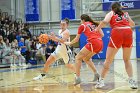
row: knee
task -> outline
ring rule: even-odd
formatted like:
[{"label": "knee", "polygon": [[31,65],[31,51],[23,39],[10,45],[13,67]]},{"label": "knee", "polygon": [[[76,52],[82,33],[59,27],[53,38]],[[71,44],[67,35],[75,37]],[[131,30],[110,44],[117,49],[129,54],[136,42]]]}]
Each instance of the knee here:
[{"label": "knee", "polygon": [[123,59],[125,63],[129,62],[130,59],[128,58],[123,58]]},{"label": "knee", "polygon": [[86,62],[90,61],[90,59],[88,58],[83,58],[83,61]]},{"label": "knee", "polygon": [[107,62],[111,64],[113,60],[113,58],[109,57],[107,57],[106,59],[106,63]]},{"label": "knee", "polygon": [[82,61],[82,58],[78,55],[76,55],[75,59],[79,61]]}]

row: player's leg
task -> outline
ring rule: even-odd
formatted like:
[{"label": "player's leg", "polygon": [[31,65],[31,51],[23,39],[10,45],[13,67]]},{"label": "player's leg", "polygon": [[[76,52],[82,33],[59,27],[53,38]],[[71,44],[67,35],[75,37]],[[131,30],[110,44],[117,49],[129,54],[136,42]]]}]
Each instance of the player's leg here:
[{"label": "player's leg", "polygon": [[130,59],[132,48],[123,48],[123,59],[125,64],[125,68],[127,73],[129,77],[128,81],[130,85],[131,88],[133,89],[137,89],[137,84],[135,80],[133,78],[133,74],[132,63],[131,65]]},{"label": "player's leg", "polygon": [[83,58],[84,58],[90,53],[92,52],[88,50],[87,51],[86,47],[83,47],[78,54],[77,53],[75,60],[76,58],[75,62],[76,60],[76,74],[75,85],[82,83],[81,82],[80,75],[80,71],[81,65]]},{"label": "player's leg", "polygon": [[88,50],[86,51],[89,51],[89,54],[83,58],[83,61],[91,68],[94,73],[98,72],[97,71],[94,64],[91,59],[91,57],[95,55],[97,53],[92,53]]},{"label": "player's leg", "polygon": [[92,55],[93,56],[97,53],[94,53],[90,52],[87,56],[86,55],[84,59],[83,57],[83,60],[91,69],[94,74],[94,78],[93,81],[95,81],[99,80],[100,75],[98,73],[98,71],[97,71],[95,66],[94,63],[93,64],[91,57],[92,59]]},{"label": "player's leg", "polygon": [[105,59],[104,65],[101,76],[102,78],[106,78],[105,77],[109,70],[110,66],[112,63],[115,56],[119,49],[114,48],[110,47],[108,47],[107,50],[106,57],[106,61]]},{"label": "player's leg", "polygon": [[40,80],[45,78],[46,76],[47,71],[48,73],[49,67],[50,65],[55,62],[56,58],[52,55],[51,54],[44,65],[44,67],[41,74],[38,76],[33,78],[33,80]]},{"label": "player's leg", "polygon": [[105,60],[103,68],[101,73],[101,77],[99,81],[96,85],[95,88],[100,88],[104,86],[104,81],[103,81],[105,77],[109,70],[110,66],[112,63],[115,56],[119,49],[114,48],[110,47],[107,48],[106,56],[106,60]]},{"label": "player's leg", "polygon": [[133,76],[132,65],[130,61],[131,52],[132,48],[123,48],[123,59],[125,64],[125,68],[127,73],[129,77],[132,77]]},{"label": "player's leg", "polygon": [[44,65],[44,67],[43,72],[46,73],[47,73],[51,64],[55,62],[56,58],[52,55],[51,54]]},{"label": "player's leg", "polygon": [[65,64],[65,66],[75,73],[76,72],[75,67],[75,65],[70,63],[66,63],[68,64]]}]

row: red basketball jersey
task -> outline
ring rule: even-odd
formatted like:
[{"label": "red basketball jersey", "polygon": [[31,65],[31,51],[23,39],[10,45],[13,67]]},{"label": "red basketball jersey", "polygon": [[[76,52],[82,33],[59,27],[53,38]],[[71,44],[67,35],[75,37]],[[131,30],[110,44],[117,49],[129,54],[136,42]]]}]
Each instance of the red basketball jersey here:
[{"label": "red basketball jersey", "polygon": [[117,27],[131,26],[129,24],[128,18],[129,20],[129,16],[127,12],[125,12],[121,15],[115,14],[114,11],[110,21],[110,25],[112,28]]},{"label": "red basketball jersey", "polygon": [[95,38],[101,38],[101,35],[97,32],[94,31],[95,27],[96,26],[91,24],[93,23],[89,22],[85,22],[85,23],[80,25],[78,29],[78,34],[81,34],[83,32],[87,38],[87,40],[89,40]]}]

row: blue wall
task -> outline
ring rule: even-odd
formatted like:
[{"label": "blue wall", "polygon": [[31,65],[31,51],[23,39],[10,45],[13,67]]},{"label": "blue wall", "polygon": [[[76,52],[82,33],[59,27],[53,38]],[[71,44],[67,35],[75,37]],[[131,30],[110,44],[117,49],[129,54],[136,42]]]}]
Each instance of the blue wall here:
[{"label": "blue wall", "polygon": [[136,31],[135,29],[136,33],[136,54],[137,58],[140,58],[140,27],[136,27]]}]

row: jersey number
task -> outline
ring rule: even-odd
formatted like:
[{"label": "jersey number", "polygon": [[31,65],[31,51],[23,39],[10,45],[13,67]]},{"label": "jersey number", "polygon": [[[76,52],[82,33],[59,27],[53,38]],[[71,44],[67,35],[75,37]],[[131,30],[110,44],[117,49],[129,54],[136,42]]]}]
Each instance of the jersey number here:
[{"label": "jersey number", "polygon": [[[122,17],[122,15],[118,15],[118,18],[117,16],[116,21],[120,21],[124,19],[123,18],[126,20],[128,21],[128,17],[125,13]],[[125,17],[123,17],[123,16],[124,16]]]},{"label": "jersey number", "polygon": [[121,21],[123,19],[122,16],[123,15],[118,15],[118,19],[117,17],[116,21]]},{"label": "jersey number", "polygon": [[95,27],[93,26],[95,25],[87,25],[89,28],[91,32],[92,32]]}]

